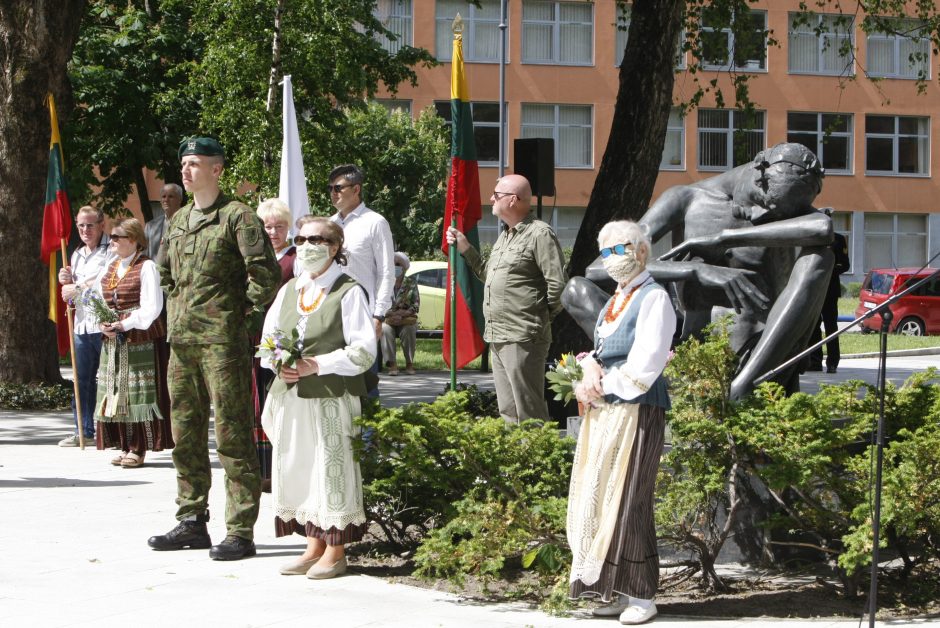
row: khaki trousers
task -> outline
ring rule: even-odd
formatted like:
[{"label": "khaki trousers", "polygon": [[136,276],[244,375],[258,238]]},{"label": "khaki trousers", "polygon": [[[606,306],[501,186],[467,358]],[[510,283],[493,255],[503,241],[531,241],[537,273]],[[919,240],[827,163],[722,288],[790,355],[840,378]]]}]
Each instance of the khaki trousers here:
[{"label": "khaki trousers", "polygon": [[546,359],[550,343],[546,340],[514,343],[494,343],[490,345],[494,380],[500,414],[505,420],[516,423],[530,418],[545,419],[549,418],[545,394]]}]

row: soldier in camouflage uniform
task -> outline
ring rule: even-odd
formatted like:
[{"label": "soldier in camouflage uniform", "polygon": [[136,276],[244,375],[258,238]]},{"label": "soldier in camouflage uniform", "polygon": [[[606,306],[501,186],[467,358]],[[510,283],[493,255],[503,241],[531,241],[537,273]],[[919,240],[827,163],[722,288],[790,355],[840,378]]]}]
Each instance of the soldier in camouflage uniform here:
[{"label": "soldier in camouflage uniform", "polygon": [[[235,560],[254,555],[253,528],[259,511],[260,487],[259,465],[251,435],[254,415],[251,398],[251,347],[248,336],[261,328],[264,307],[275,297],[281,272],[260,220],[248,206],[222,195],[218,182],[225,162],[222,146],[212,138],[196,138],[184,141],[179,150],[184,188],[193,195],[193,202],[178,211],[167,226],[161,248],[160,282],[168,298],[168,338],[171,350],[168,374],[173,435],[177,445],[172,453],[178,481],[177,518],[181,523],[167,534],[149,538],[148,545],[157,550],[212,548],[209,555],[215,560]],[[206,526],[208,519],[208,494],[211,481],[208,441],[210,401],[214,407],[217,454],[225,472],[227,538],[213,547]]]}]

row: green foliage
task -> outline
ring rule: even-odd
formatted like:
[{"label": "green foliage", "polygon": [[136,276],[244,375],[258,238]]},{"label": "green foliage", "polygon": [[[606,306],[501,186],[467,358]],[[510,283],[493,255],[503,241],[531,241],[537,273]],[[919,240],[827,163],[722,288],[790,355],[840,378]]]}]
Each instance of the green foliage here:
[{"label": "green foliage", "polygon": [[855,299],[859,299],[862,282],[848,282],[842,286],[842,293],[844,297]]},{"label": "green foliage", "polygon": [[507,565],[524,563],[549,580],[556,577],[570,562],[564,534],[567,491],[574,443],[561,437],[555,424],[530,421],[514,427],[500,418],[474,416],[470,409],[471,391],[445,393],[431,404],[418,403],[392,409],[380,409],[360,420],[363,427],[371,432],[368,446],[360,452],[367,514],[381,527],[388,542],[401,549],[419,546],[415,555],[418,576],[447,578],[458,584],[471,575],[486,581],[497,576]]},{"label": "green foliage", "polygon": [[47,385],[43,384],[24,384],[0,383],[0,408],[16,410],[62,410],[70,407],[73,395],[72,385],[62,384]]}]

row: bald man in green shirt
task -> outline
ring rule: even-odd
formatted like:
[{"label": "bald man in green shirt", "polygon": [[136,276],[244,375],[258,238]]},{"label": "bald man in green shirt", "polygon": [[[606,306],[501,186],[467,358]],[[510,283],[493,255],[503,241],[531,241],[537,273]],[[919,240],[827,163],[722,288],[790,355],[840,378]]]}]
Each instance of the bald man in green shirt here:
[{"label": "bald man in green shirt", "polygon": [[551,339],[551,321],[562,308],[560,297],[566,282],[562,249],[549,225],[531,216],[531,188],[527,178],[513,174],[498,179],[491,197],[493,214],[506,224],[507,229],[500,234],[486,263],[461,232],[454,228],[448,228],[447,238],[465,258],[472,271],[484,282],[483,310],[486,322],[483,339],[490,344],[494,379],[501,417],[515,423],[530,418],[547,419],[549,414],[543,391],[547,355]]}]

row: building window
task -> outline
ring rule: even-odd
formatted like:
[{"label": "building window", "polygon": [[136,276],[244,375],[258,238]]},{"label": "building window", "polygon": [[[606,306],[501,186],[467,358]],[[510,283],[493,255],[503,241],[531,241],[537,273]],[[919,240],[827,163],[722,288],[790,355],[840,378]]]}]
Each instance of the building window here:
[{"label": "building window", "polygon": [[867,36],[867,67],[869,76],[883,78],[916,79],[929,80],[930,42],[929,32],[923,22],[912,19],[893,19],[887,21],[891,30],[871,33]]},{"label": "building window", "polygon": [[[499,161],[499,104],[488,102],[471,102],[471,112],[473,119],[474,139],[477,155],[477,161],[482,165],[497,166]],[[451,129],[452,119],[451,101],[435,101],[435,107],[438,115],[445,120],[449,130]],[[507,154],[504,150],[504,157],[508,158]]]},{"label": "building window", "polygon": [[385,36],[380,36],[376,38],[384,49],[393,54],[397,53],[402,47],[413,45],[412,30],[412,0],[378,0],[374,12],[375,17],[381,22],[383,26],[395,35],[395,39]]},{"label": "building window", "polygon": [[570,65],[591,65],[593,61],[593,3],[579,2],[562,2],[538,0],[523,1],[522,48],[522,62],[534,63]]},{"label": "building window", "polygon": [[[619,68],[622,63],[628,39],[628,33],[631,21],[632,7],[629,5],[622,5],[618,4],[617,19],[615,26],[616,31],[615,44],[615,66]],[[676,69],[686,69],[685,52],[683,49],[683,45],[685,38],[685,31],[681,30],[678,37],[676,57]]]},{"label": "building window", "polygon": [[732,19],[731,27],[721,24],[724,20],[715,9],[706,6],[702,11],[701,45],[703,69],[716,70],[738,70],[745,71],[766,70],[766,27],[767,15],[766,11],[748,11],[737,13]]},{"label": "building window", "polygon": [[852,174],[852,114],[805,113],[787,112],[787,141],[804,145],[817,156],[828,174]]},{"label": "building window", "polygon": [[591,168],[593,161],[593,138],[592,107],[588,105],[564,105],[523,103],[521,110],[521,138],[535,138],[542,137],[554,139],[555,153],[555,166],[561,168]]},{"label": "building window", "polygon": [[854,75],[852,62],[854,22],[852,16],[838,15],[805,15],[797,13],[789,13],[788,47],[789,71],[793,73],[801,73],[831,75]]},{"label": "building window", "polygon": [[660,166],[660,170],[680,170],[684,169],[684,145],[685,141],[684,124],[684,119],[679,109],[674,107],[670,109],[664,146]]},{"label": "building window", "polygon": [[436,56],[439,61],[451,61],[453,41],[452,23],[459,11],[464,23],[463,40],[463,53],[466,62],[499,62],[499,42],[500,0],[480,0],[480,7],[463,0],[439,0],[436,4]]},{"label": "building window", "polygon": [[875,268],[892,268],[909,266],[920,267],[927,261],[927,215],[910,214],[866,213],[864,218],[865,244],[865,271]]},{"label": "building window", "polygon": [[374,100],[387,109],[390,114],[399,111],[404,113],[410,117],[412,114],[412,100],[403,100],[392,98],[378,98]]},{"label": "building window", "polygon": [[921,117],[866,115],[866,174],[879,175],[928,175],[929,149],[929,118]]},{"label": "building window", "polygon": [[765,116],[763,111],[750,112],[715,109],[698,109],[698,169],[703,170],[727,170],[750,161],[765,147]]}]

